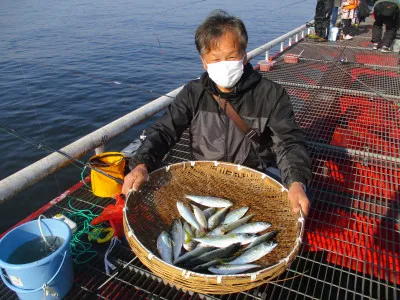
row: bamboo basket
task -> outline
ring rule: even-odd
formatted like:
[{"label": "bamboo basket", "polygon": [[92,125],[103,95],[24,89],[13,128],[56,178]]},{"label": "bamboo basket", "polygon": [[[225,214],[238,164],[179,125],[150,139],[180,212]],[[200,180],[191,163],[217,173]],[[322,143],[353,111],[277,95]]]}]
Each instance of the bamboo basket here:
[{"label": "bamboo basket", "polygon": [[[149,268],[153,273],[169,283],[183,289],[206,294],[224,294],[240,292],[253,288],[268,282],[286,270],[297,254],[300,246],[303,233],[304,219],[300,214],[296,216],[291,212],[291,206],[287,196],[287,191],[280,183],[260,172],[239,165],[217,162],[203,161],[178,163],[150,173],[149,180],[139,192],[131,194],[127,200],[124,212],[124,230],[128,241],[133,251],[143,264]],[[186,194],[215,196],[231,200],[234,204],[232,209],[244,206],[249,206],[249,213],[256,214],[251,222],[260,221],[266,221],[272,224],[270,230],[280,230],[277,237],[278,247],[269,254],[255,263],[265,266],[262,270],[249,273],[233,275],[208,275],[187,270],[166,263],[159,258],[157,247],[157,238],[163,230],[168,231],[173,220],[180,217],[176,204],[177,200],[188,204],[189,200],[184,197]]]}]

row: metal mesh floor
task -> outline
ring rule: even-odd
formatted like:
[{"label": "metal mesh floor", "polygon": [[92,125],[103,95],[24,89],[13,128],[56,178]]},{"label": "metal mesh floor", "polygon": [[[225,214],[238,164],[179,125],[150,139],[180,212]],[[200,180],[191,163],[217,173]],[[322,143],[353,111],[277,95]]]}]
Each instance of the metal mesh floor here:
[{"label": "metal mesh floor", "polygon": [[[396,299],[400,293],[400,136],[399,95],[400,87],[398,57],[392,54],[384,54],[359,48],[368,40],[370,32],[365,32],[350,42],[332,45],[301,42],[287,51],[297,54],[304,50],[300,64],[284,64],[282,57],[276,57],[277,63],[273,71],[264,73],[263,76],[283,84],[290,95],[298,124],[303,128],[308,144],[308,149],[313,161],[313,181],[309,194],[312,204],[302,248],[293,264],[276,281],[242,293],[219,296],[194,294],[176,289],[151,273],[134,255],[126,242],[116,245],[109,258],[118,267],[110,277],[105,274],[103,258],[106,246],[95,245],[97,256],[87,264],[74,266],[75,272],[74,287],[65,299],[339,299]],[[82,209],[89,208],[95,203],[94,212],[99,213],[112,199],[97,199],[86,187],[82,187],[45,212],[49,216],[69,210],[68,201],[73,197],[73,206]],[[164,159],[167,164],[191,159],[190,137],[187,130],[179,142]],[[16,299],[15,295],[0,282],[0,299]],[[348,64],[338,63],[343,56],[348,58]]]}]

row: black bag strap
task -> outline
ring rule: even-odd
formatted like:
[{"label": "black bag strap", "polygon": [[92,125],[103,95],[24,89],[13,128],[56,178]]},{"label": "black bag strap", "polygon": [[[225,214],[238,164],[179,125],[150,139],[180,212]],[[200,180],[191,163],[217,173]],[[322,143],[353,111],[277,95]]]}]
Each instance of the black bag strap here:
[{"label": "black bag strap", "polygon": [[259,144],[260,142],[260,135],[255,130],[250,128],[247,124],[240,116],[228,101],[214,94],[212,94],[213,97],[219,105],[227,115],[233,122],[237,128],[241,130],[246,137],[255,142]]}]

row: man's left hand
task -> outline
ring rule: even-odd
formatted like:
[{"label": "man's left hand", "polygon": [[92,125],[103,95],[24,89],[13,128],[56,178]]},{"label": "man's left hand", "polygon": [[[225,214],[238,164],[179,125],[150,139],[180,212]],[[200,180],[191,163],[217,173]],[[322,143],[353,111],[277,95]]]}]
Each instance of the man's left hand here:
[{"label": "man's left hand", "polygon": [[305,192],[301,183],[299,182],[294,182],[290,184],[289,189],[288,197],[292,205],[292,209],[293,213],[297,214],[301,208],[305,218],[308,214],[310,206],[310,202]]}]

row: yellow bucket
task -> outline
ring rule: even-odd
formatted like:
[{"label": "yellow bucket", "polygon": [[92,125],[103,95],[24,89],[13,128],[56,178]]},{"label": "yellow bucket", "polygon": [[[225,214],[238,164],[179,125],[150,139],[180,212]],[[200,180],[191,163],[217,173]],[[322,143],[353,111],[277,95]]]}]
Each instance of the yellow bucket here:
[{"label": "yellow bucket", "polygon": [[[125,162],[125,157],[122,153],[118,152],[105,152],[94,156],[89,159],[89,164],[94,167],[112,176],[117,178],[124,179]],[[99,197],[112,197],[116,194],[121,193],[122,189],[122,185],[118,183],[112,179],[105,176],[91,169],[91,180],[92,190],[93,194]]]}]

